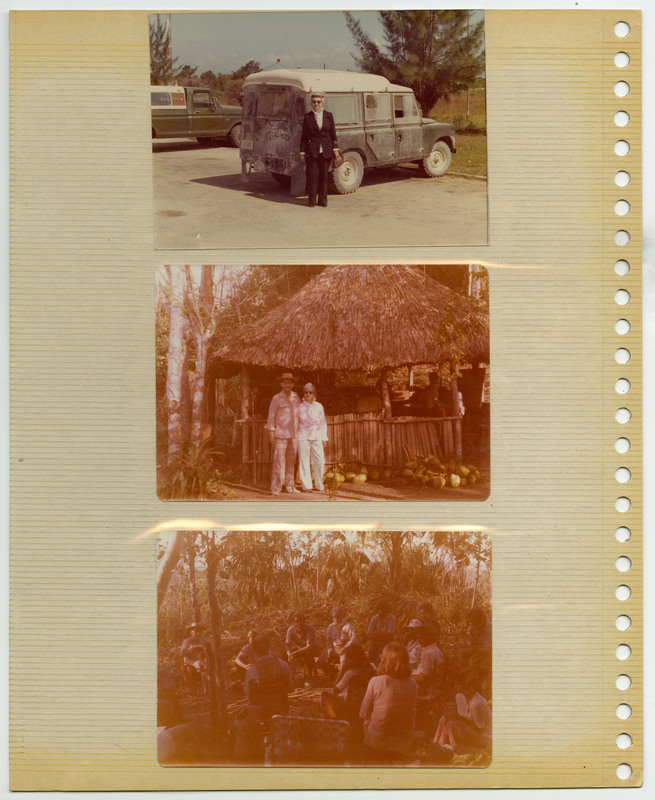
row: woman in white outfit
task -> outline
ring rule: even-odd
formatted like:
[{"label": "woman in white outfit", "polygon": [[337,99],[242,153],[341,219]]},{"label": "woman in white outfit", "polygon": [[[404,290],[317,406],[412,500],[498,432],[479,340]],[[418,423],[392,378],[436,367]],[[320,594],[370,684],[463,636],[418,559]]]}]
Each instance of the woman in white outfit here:
[{"label": "woman in white outfit", "polygon": [[324,445],[327,441],[327,425],[323,406],[317,401],[315,387],[309,383],[304,386],[303,393],[303,399],[299,407],[299,424],[297,436],[298,445],[299,471],[303,492],[312,492],[312,472],[316,491],[324,491],[323,474],[325,466]]}]

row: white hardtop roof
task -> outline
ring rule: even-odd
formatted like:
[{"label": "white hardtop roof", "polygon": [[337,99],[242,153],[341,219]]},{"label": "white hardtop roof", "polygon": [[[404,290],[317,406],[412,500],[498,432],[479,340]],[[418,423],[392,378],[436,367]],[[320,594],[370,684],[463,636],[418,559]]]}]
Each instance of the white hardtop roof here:
[{"label": "white hardtop roof", "polygon": [[335,92],[368,91],[382,92],[387,91],[396,91],[411,92],[409,88],[391,84],[386,77],[378,75],[345,71],[329,70],[297,69],[279,69],[256,73],[247,76],[244,82],[244,86],[253,85],[266,85],[289,86],[307,92]]}]

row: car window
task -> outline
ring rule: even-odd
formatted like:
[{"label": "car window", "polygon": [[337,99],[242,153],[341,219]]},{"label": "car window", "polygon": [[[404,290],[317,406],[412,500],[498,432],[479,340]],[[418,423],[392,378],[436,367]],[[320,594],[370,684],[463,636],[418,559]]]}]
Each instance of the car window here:
[{"label": "car window", "polygon": [[171,94],[167,92],[151,92],[151,106],[170,106],[172,103],[171,98]]},{"label": "car window", "polygon": [[399,93],[393,95],[394,113],[394,119],[404,121],[410,121],[414,122],[420,120],[420,115],[414,94],[408,93]]},{"label": "car window", "polygon": [[212,95],[208,92],[194,92],[193,99],[193,104],[195,108],[201,108],[210,109],[216,107],[216,103]]},{"label": "car window", "polygon": [[325,107],[334,115],[335,123],[341,123],[343,124],[360,122],[360,117],[359,110],[361,101],[359,94],[349,93],[341,94],[330,94],[326,96]]},{"label": "car window", "polygon": [[257,112],[257,116],[274,119],[281,119],[289,117],[290,94],[284,89],[266,89],[259,93]]},{"label": "car window", "polygon": [[305,104],[303,95],[297,95],[295,101],[295,116],[297,120],[302,120],[304,116],[305,110]]},{"label": "car window", "polygon": [[365,93],[365,116],[366,122],[382,121],[386,121],[390,122],[392,118],[391,113],[391,97],[389,93]]}]

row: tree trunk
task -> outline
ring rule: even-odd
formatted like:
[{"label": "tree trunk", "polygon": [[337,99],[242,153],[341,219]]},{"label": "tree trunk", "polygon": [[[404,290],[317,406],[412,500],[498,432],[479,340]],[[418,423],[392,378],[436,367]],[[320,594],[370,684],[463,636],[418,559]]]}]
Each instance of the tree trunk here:
[{"label": "tree trunk", "polygon": [[161,606],[173,572],[179,560],[182,551],[184,535],[180,530],[171,534],[164,554],[159,564],[157,576],[157,596],[158,608]]},{"label": "tree trunk", "polygon": [[216,574],[218,562],[218,555],[210,544],[206,560],[206,574],[208,590],[208,600],[210,612],[211,640],[213,655],[213,662],[214,684],[216,688],[216,694],[215,717],[221,730],[227,733],[228,721],[225,699],[225,689],[222,646],[222,613],[217,599],[216,586]]},{"label": "tree trunk", "polygon": [[[241,370],[241,411],[240,418],[242,421],[241,425],[242,447],[242,474],[250,476],[250,472],[247,469],[247,462],[250,456],[251,442],[250,440],[251,434],[250,420],[252,407],[252,393],[250,372],[247,365],[242,365]],[[255,481],[255,466],[253,463],[252,468],[252,480]]]},{"label": "tree trunk", "polygon": [[187,563],[189,570],[189,585],[193,608],[194,619],[194,623],[199,626],[202,624],[199,598],[197,589],[195,565],[196,552],[193,540],[191,540],[188,545],[185,554]]},{"label": "tree trunk", "polygon": [[212,267],[204,264],[201,269],[201,280],[197,297],[194,291],[190,271],[187,266],[187,290],[190,309],[189,317],[193,333],[196,352],[195,378],[192,404],[191,423],[191,440],[194,447],[199,447],[207,437],[204,430],[207,418],[206,382],[208,347],[212,332],[213,284]]},{"label": "tree trunk", "polygon": [[391,568],[390,572],[391,584],[396,592],[400,591],[401,573],[401,565],[402,541],[403,533],[398,531],[390,533],[392,546],[391,553]]},{"label": "tree trunk", "polygon": [[184,300],[186,277],[186,272],[178,267],[170,270],[171,288],[170,326],[169,333],[167,369],[167,385],[166,389],[168,420],[168,448],[169,464],[174,455],[182,450],[184,441],[182,415],[182,386],[186,347],[184,308]]},{"label": "tree trunk", "polygon": [[295,575],[295,571],[293,562],[290,538],[290,534],[287,532],[286,538],[286,542],[288,554],[288,561],[290,570],[292,591],[293,595],[294,602],[298,602],[298,593]]}]

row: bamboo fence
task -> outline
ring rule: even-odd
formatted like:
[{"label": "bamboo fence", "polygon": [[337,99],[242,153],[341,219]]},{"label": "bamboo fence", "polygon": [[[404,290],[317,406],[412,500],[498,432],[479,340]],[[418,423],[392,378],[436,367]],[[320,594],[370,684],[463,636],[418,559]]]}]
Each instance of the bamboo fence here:
[{"label": "bamboo fence", "polygon": [[[386,467],[397,468],[405,461],[432,454],[441,459],[461,459],[461,416],[431,418],[423,417],[396,417],[389,419],[381,419],[371,414],[356,414],[352,413],[326,417],[328,429],[328,442],[325,449],[326,467],[342,462],[382,469]],[[257,483],[269,480],[272,463],[272,454],[264,419],[252,418],[236,421],[247,444],[247,453],[242,454],[243,479]]]}]

